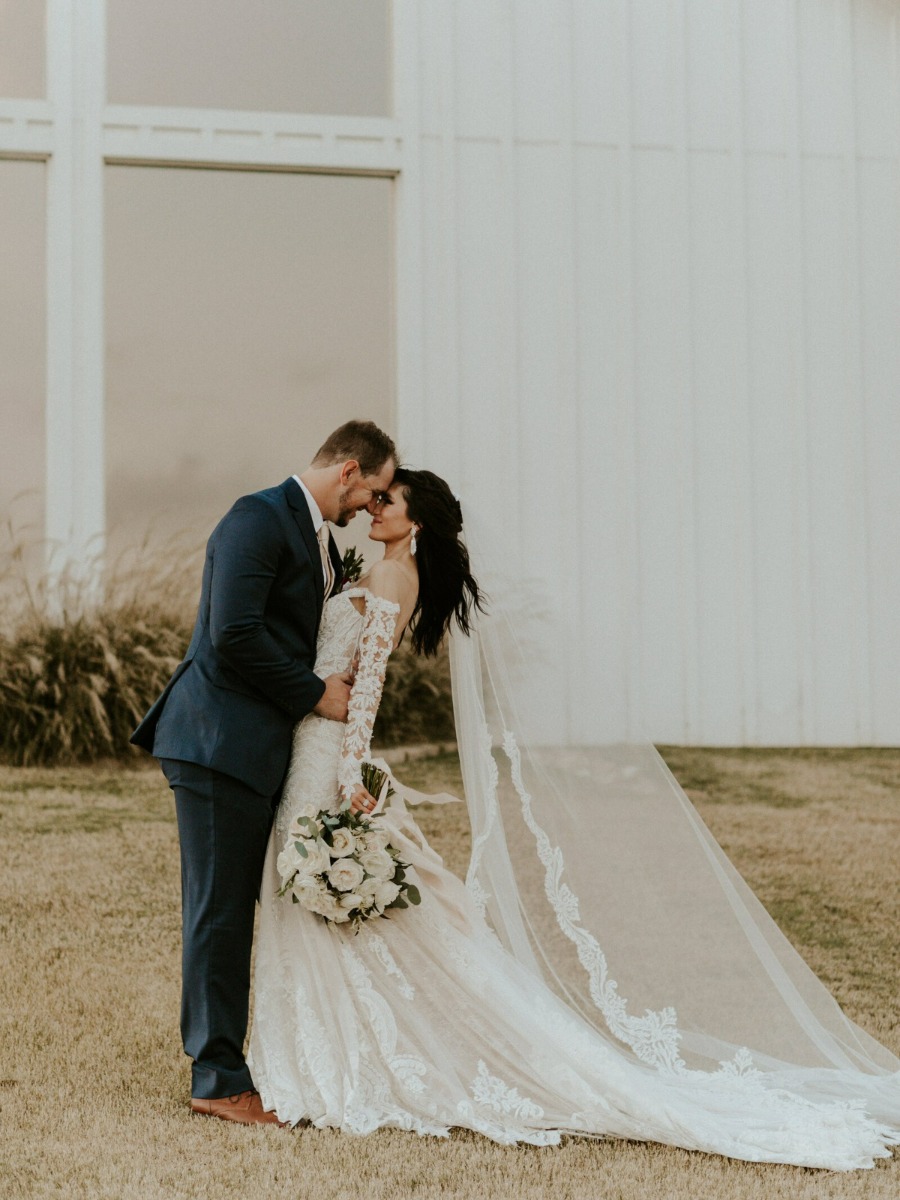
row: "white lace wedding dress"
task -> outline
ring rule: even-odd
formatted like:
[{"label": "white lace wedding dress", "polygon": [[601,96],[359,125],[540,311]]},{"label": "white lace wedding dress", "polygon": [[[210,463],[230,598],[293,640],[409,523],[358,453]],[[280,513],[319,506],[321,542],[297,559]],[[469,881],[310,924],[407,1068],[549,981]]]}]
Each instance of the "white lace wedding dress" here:
[{"label": "white lace wedding dress", "polygon": [[[391,644],[397,607],[359,588],[333,597],[326,604],[319,637],[317,671],[322,675],[346,670],[359,648],[359,664],[347,727],[310,715],[297,728],[289,776],[269,844],[261,893],[255,981],[255,1011],[248,1062],[264,1103],[284,1120],[364,1134],[385,1126],[445,1137],[453,1125],[475,1130],[500,1143],[556,1144],[564,1133],[648,1140],[750,1160],[842,1169],[869,1167],[896,1138],[866,1114],[860,1101],[812,1102],[779,1088],[767,1087],[757,1072],[736,1070],[668,1072],[635,1060],[612,1035],[607,1038],[502,947],[465,884],[445,869],[397,795],[381,817],[421,888],[422,904],[364,924],[356,936],[348,925],[335,925],[276,895],[280,882],[275,863],[296,810],[311,803],[336,812],[341,784],[353,785],[369,744]],[[352,603],[354,597],[365,597],[365,615]]]}]

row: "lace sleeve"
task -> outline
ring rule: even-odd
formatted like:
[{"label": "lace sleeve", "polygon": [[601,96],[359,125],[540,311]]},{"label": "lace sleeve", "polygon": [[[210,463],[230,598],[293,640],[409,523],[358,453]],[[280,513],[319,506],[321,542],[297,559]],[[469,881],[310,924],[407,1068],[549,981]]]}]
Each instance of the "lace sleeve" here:
[{"label": "lace sleeve", "polygon": [[362,786],[361,765],[369,755],[372,731],[382,692],[388,659],[392,648],[394,631],[400,608],[398,604],[367,592],[364,623],[359,644],[359,661],[350,699],[347,722],[338,769],[338,781],[343,800],[348,800],[356,789]]}]

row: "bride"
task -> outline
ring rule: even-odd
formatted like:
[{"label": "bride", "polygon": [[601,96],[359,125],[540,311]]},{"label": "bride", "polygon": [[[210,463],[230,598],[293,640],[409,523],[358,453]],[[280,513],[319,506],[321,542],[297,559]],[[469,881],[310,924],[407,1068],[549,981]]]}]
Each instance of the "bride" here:
[{"label": "bride", "polygon": [[[311,714],[297,726],[288,778],[268,846],[260,900],[253,1024],[248,1062],[264,1105],[283,1121],[362,1134],[387,1126],[443,1137],[458,1125],[502,1143],[557,1144],[563,1134],[648,1140],[745,1159],[843,1170],[870,1167],[900,1141],[900,1062],[846,1019],[739,878],[652,747],[555,748],[532,742],[522,710],[531,673],[525,605],[513,612],[514,580],[492,580],[486,617],[480,590],[495,562],[475,557],[469,522],[463,544],[461,507],[445,483],[431,472],[400,469],[374,512],[371,537],[384,544],[384,557],[362,580],[327,601],[318,638],[316,670],[321,677],[357,666],[346,727]],[[450,627],[454,712],[474,849],[465,883],[446,870],[406,807],[424,799],[391,777],[391,796],[378,804],[361,783],[389,656],[406,632],[418,653],[433,654]],[[398,849],[422,902],[354,927],[339,908],[327,920],[281,894],[292,823],[302,813],[338,812],[343,804],[372,817]]]}]

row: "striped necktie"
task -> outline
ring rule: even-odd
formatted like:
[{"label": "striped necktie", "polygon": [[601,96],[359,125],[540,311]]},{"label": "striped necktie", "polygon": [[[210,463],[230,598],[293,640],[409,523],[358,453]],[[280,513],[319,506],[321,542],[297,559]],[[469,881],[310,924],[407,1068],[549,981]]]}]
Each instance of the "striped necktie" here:
[{"label": "striped necktie", "polygon": [[324,599],[328,599],[335,582],[335,574],[329,551],[329,545],[330,535],[327,523],[323,522],[317,533],[320,550],[324,581]]}]

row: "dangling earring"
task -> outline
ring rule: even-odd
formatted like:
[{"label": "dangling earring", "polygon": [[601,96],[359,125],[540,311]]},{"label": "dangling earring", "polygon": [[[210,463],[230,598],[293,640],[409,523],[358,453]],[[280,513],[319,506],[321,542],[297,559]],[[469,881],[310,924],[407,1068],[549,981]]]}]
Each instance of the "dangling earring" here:
[{"label": "dangling earring", "polygon": [[411,532],[410,553],[415,556],[417,550],[416,533],[416,528],[414,525]]}]

